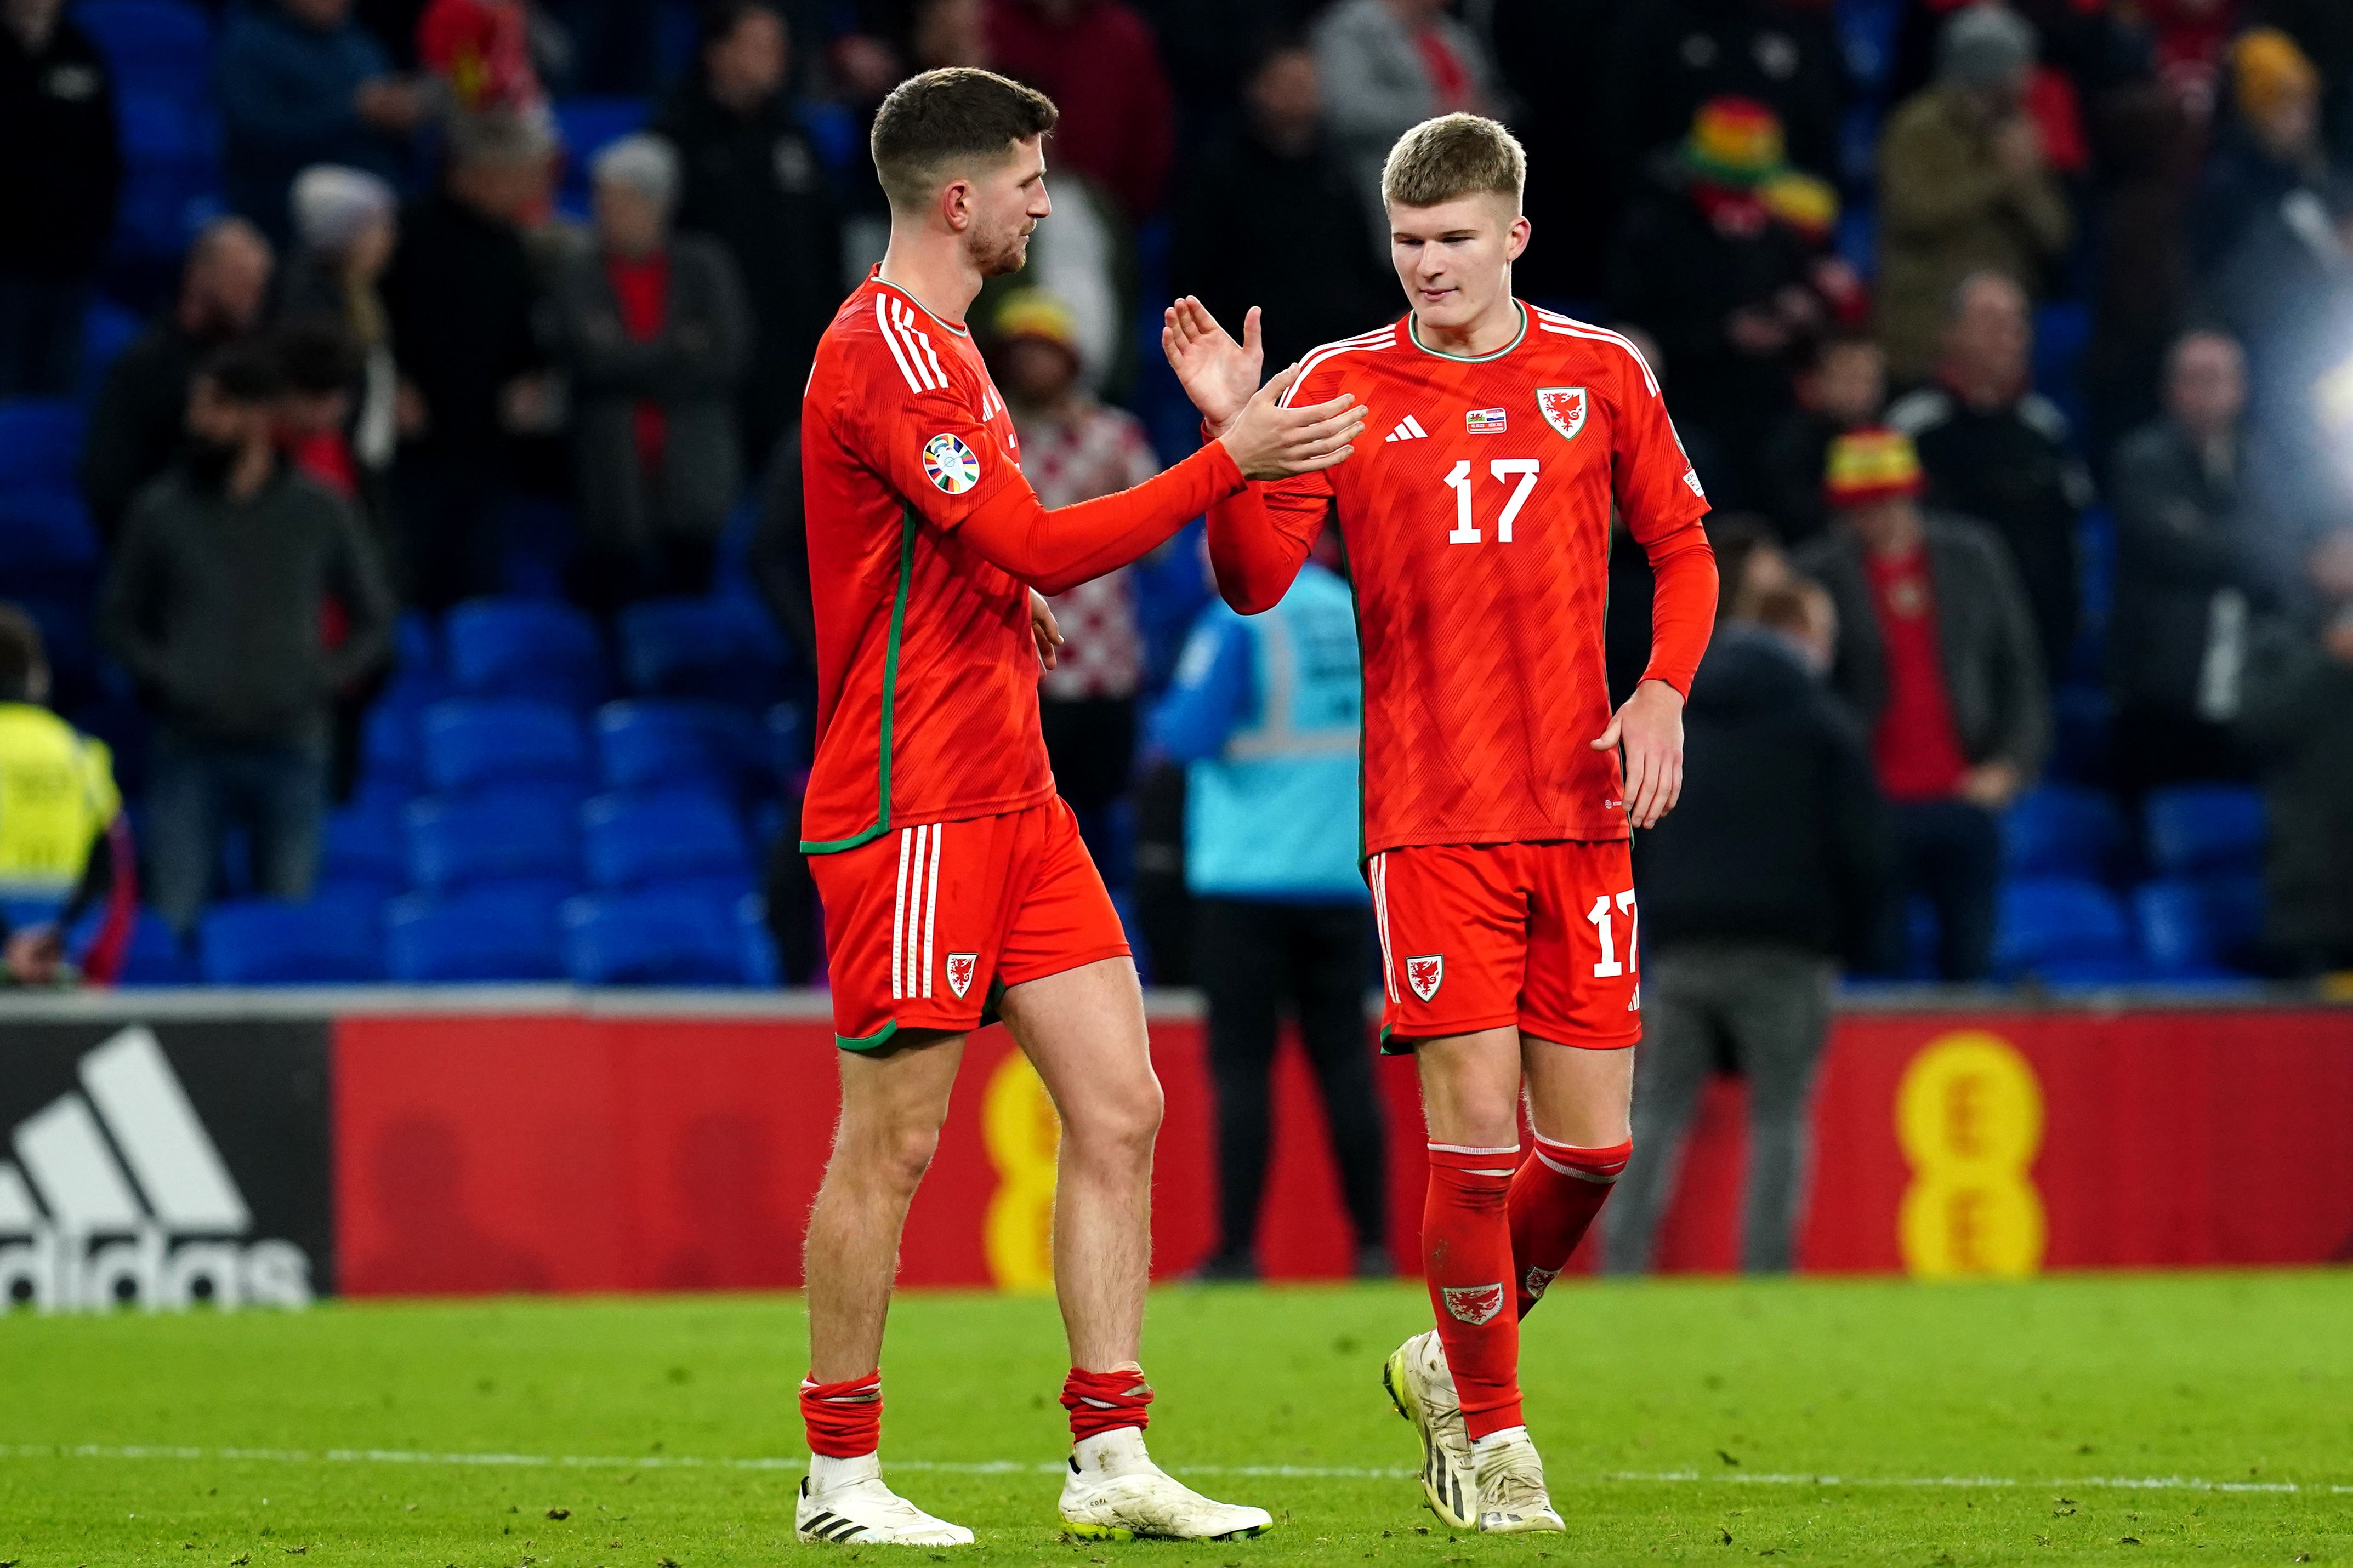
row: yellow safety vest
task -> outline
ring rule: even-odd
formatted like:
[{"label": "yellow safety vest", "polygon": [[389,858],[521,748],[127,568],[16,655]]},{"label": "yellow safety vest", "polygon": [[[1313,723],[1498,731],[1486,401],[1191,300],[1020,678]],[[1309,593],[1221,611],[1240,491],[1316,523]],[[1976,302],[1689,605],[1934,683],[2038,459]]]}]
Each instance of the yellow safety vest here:
[{"label": "yellow safety vest", "polygon": [[121,798],[111,773],[111,752],[103,743],[84,736],[44,707],[21,703],[0,703],[0,900],[23,900],[68,898],[79,882],[94,842],[121,809]]}]

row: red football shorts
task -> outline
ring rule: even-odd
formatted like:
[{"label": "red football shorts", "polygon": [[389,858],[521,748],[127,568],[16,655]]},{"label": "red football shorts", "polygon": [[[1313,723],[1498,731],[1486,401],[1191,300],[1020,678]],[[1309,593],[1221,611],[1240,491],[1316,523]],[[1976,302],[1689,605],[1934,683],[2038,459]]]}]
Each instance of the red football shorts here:
[{"label": "red football shorts", "polygon": [[1123,927],[1067,805],[1059,798],[1026,811],[970,820],[906,826],[850,850],[808,858],[823,907],[838,1044],[849,1050],[879,1047],[902,1028],[963,1032],[975,1028],[1000,989],[1131,952]]},{"label": "red football shorts", "polygon": [[1368,868],[1381,950],[1384,985],[1383,1048],[1401,1053],[1418,1040],[1514,1026],[1537,1037],[1589,1049],[1630,1047],[1640,1039],[1638,927],[1630,846],[1626,840],[1407,847],[1374,855]]}]

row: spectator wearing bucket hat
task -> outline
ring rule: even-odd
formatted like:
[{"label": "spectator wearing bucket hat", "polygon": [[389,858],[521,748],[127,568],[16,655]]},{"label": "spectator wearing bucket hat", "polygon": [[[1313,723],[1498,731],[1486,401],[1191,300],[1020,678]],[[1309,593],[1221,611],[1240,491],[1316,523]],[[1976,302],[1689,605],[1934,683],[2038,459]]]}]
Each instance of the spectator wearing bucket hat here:
[{"label": "spectator wearing bucket hat", "polygon": [[[1065,303],[1043,290],[1026,289],[1006,294],[991,321],[991,357],[1019,437],[1021,470],[1050,510],[1133,488],[1161,468],[1135,416],[1098,402],[1085,390],[1076,321]],[[1058,788],[1075,811],[1091,843],[1101,838],[1104,810],[1129,787],[1136,735],[1136,700],[1144,672],[1144,651],[1129,569],[1124,568],[1056,595],[1050,603],[1067,641],[1039,685],[1041,722]]]},{"label": "spectator wearing bucket hat", "polygon": [[[1921,508],[1924,476],[1912,441],[1897,430],[1871,426],[1832,442],[1824,483],[1835,527],[1799,554],[1797,564],[1831,592],[1840,630],[1831,672],[1831,687],[1850,702],[1869,731],[1873,770],[1894,810],[1903,887],[1935,907],[1939,931],[1937,967],[1947,981],[1976,981],[1989,973],[1999,868],[1998,815],[2040,772],[2051,732],[2049,700],[2029,605],[2000,540],[1976,522]],[[1882,939],[1882,963],[1900,964],[1903,932],[1893,930]]]},{"label": "spectator wearing bucket hat", "polygon": [[[1788,167],[1781,123],[1769,109],[1752,100],[1722,96],[1701,106],[1683,142],[1654,159],[1650,187],[1627,217],[1609,271],[1613,311],[1653,334],[1677,377],[1679,421],[1707,429],[1727,451],[1750,457],[1762,450],[1776,419],[1790,402],[1792,365],[1838,313],[1832,302],[1856,292],[1844,268],[1825,263],[1825,249],[1837,212],[1836,195],[1822,182]],[[1708,476],[1713,493],[1745,498],[1757,494],[1757,475]]]}]

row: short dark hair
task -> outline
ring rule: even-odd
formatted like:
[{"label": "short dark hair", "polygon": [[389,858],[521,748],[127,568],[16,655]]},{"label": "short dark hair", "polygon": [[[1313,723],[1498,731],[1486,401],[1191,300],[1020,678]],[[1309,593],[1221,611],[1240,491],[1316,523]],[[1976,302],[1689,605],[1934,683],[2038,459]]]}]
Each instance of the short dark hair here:
[{"label": "short dark hair", "polygon": [[244,340],[224,346],[205,359],[199,367],[198,376],[211,384],[216,394],[229,402],[250,405],[272,402],[286,392],[287,381],[279,356],[269,343],[252,340]]},{"label": "short dark hair", "polygon": [[319,395],[348,389],[362,369],[361,353],[349,331],[332,321],[320,317],[286,322],[272,334],[270,342],[285,388],[301,395]]},{"label": "short dark hair", "polygon": [[13,604],[0,602],[0,701],[21,702],[30,700],[37,673],[47,668],[40,627],[26,613]]},{"label": "short dark hair", "polygon": [[881,184],[894,205],[914,207],[929,198],[940,174],[953,164],[965,161],[1002,160],[1017,143],[1041,136],[1054,127],[1060,111],[1044,94],[997,74],[978,68],[955,67],[925,71],[897,85],[875,114],[870,146]]}]

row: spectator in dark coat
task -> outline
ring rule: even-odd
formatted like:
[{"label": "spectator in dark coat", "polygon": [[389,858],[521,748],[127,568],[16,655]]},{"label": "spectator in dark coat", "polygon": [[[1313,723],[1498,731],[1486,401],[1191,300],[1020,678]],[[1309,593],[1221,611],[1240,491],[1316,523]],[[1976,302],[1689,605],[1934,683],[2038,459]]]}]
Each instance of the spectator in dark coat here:
[{"label": "spectator in dark coat", "polygon": [[1864,739],[1852,716],[1822,685],[1837,638],[1833,605],[1818,584],[1776,587],[1719,629],[1695,678],[1685,711],[1684,788],[1675,813],[1636,841],[1636,874],[1642,891],[1644,1044],[1637,1058],[1633,1156],[1606,1219],[1605,1268],[1616,1274],[1645,1271],[1704,1083],[1725,1046],[1749,1085],[1748,1171],[1742,1258],[1747,1272],[1785,1272],[1792,1268],[1804,1182],[1812,1082],[1830,1022],[1831,988],[1840,963],[1867,962],[1893,886],[1893,842]]},{"label": "spectator in dark coat", "polygon": [[90,413],[80,468],[82,493],[101,539],[115,537],[133,495],[168,468],[185,436],[188,397],[196,365],[214,350],[253,331],[259,320],[275,264],[270,246],[254,226],[241,218],[223,217],[207,226],[190,247],[177,299],[122,353],[111,367]]},{"label": "spectator in dark coat", "polygon": [[418,605],[436,611],[469,595],[497,591],[501,582],[497,518],[513,483],[513,436],[546,423],[545,365],[533,330],[540,293],[517,221],[545,193],[546,145],[542,132],[522,119],[485,115],[456,125],[444,187],[406,208],[384,294],[392,326],[392,350],[403,378],[406,440],[396,460],[395,489]]},{"label": "spectator in dark coat", "polygon": [[[206,905],[226,827],[239,823],[250,832],[257,891],[298,900],[311,891],[325,803],[330,718],[333,695],[378,666],[389,647],[393,615],[389,594],[349,508],[285,466],[276,452],[275,409],[281,389],[270,354],[249,343],[221,351],[199,373],[186,412],[190,439],[183,463],[141,493],[118,544],[101,598],[100,628],[109,645],[141,687],[158,720],[147,802],[148,881],[154,908],[185,934]],[[343,610],[343,639],[331,648],[322,637],[323,612],[331,595]]]},{"label": "spectator in dark coat", "polygon": [[1060,108],[1055,153],[1060,165],[1089,179],[1115,200],[1125,221],[1136,224],[1160,211],[1176,150],[1174,100],[1152,29],[1124,0],[988,0],[986,9],[987,47],[996,68],[1045,92]]},{"label": "spectator in dark coat", "polygon": [[797,101],[788,91],[789,39],[779,13],[756,0],[728,0],[708,13],[698,63],[655,119],[653,129],[678,150],[683,174],[676,225],[717,240],[732,256],[754,321],[754,345],[736,398],[741,437],[747,469],[757,472],[778,433],[796,416],[818,339],[847,292],[839,216],[815,145],[799,124]]},{"label": "spectator in dark coat", "polygon": [[2274,620],[2259,632],[2252,656],[2242,721],[2245,735],[2263,761],[2270,829],[2265,944],[2281,968],[2301,976],[2353,968],[2353,529],[2325,535],[2307,559],[2315,611],[2306,616]]},{"label": "spectator in dark coat", "polygon": [[2191,289],[2183,225],[2186,193],[2200,139],[2173,91],[2153,81],[2117,90],[2100,107],[2095,125],[2104,170],[2094,250],[2101,261],[2092,294],[2092,333],[2079,374],[2086,411],[2084,449],[2105,463],[2122,437],[2157,416],[2166,352],[2184,326]]},{"label": "spectator in dark coat", "polygon": [[[1826,323],[1829,311],[1810,279],[1830,225],[1791,219],[1779,124],[1767,109],[1749,100],[1717,99],[1701,107],[1682,146],[1658,159],[1651,189],[1632,205],[1621,231],[1611,267],[1610,291],[1614,312],[1646,328],[1674,366],[1681,390],[1677,419],[1710,431],[1735,459],[1729,489],[1744,499],[1757,489],[1756,458],[1776,419],[1788,403],[1793,353]],[[1828,200],[1818,181],[1805,184]]]},{"label": "spectator in dark coat", "polygon": [[227,133],[224,170],[228,205],[284,247],[291,237],[287,195],[296,174],[311,163],[329,163],[361,168],[388,179],[396,176],[396,153],[425,115],[426,101],[411,83],[394,75],[382,46],[350,16],[351,0],[256,0],[232,11],[222,34],[215,66],[215,87]]},{"label": "spectator in dark coat", "polygon": [[2256,28],[2240,37],[2231,50],[2233,115],[2224,121],[2198,187],[2187,232],[2191,257],[2200,276],[2211,274],[2259,216],[2274,212],[2293,192],[2319,190],[2328,169],[2320,127],[2320,80],[2318,71],[2290,37],[2276,29]]},{"label": "spectator in dark coat", "polygon": [[1959,282],[1978,271],[2000,271],[2032,290],[2073,238],[2073,221],[2061,184],[2050,167],[2041,132],[2021,106],[2034,56],[2034,35],[2024,20],[1989,2],[1959,10],[1944,25],[1937,82],[1900,105],[1888,119],[1880,145],[1880,278],[1877,293],[1878,325],[1898,384],[1922,380],[1933,370],[1941,323]]},{"label": "spectator in dark coat", "polygon": [[567,264],[554,283],[553,305],[562,360],[570,377],[577,496],[588,542],[599,574],[598,601],[707,591],[717,541],[740,487],[740,458],[731,395],[751,350],[751,325],[733,262],[714,240],[669,232],[681,179],[676,152],[660,137],[640,133],[609,145],[595,161],[596,248]]},{"label": "spectator in dark coat", "polygon": [[1819,344],[1794,380],[1795,399],[1767,438],[1760,460],[1759,500],[1786,543],[1798,544],[1823,533],[1830,522],[1821,480],[1831,442],[1849,431],[1881,422],[1886,401],[1885,356],[1875,341],[1862,333],[1835,334]]},{"label": "spectator in dark coat", "polygon": [[1984,523],[2007,545],[2032,608],[2039,646],[2051,673],[2063,676],[2073,648],[2079,613],[2078,520],[2093,498],[2088,473],[2072,449],[2073,432],[2063,413],[2030,386],[2033,324],[2026,295],[2012,279],[1990,271],[1967,278],[1953,296],[1935,383],[1896,401],[1886,422],[1913,439],[1927,476],[1930,504]]},{"label": "spectator in dark coat", "polygon": [[1651,153],[1681,138],[1700,105],[1721,96],[1736,95],[1767,105],[1786,129],[1789,155],[1794,163],[1825,179],[1838,174],[1841,79],[1839,47],[1828,7],[1773,0],[1648,0],[1624,8],[1614,42],[1606,51],[1609,63],[1603,95],[1611,163],[1633,174]]},{"label": "spectator in dark coat", "polygon": [[62,15],[62,0],[10,0],[0,12],[0,146],[12,150],[0,162],[0,396],[61,396],[73,392],[79,371],[83,321],[90,281],[112,226],[121,174],[111,79],[103,58],[81,28]]},{"label": "spectator in dark coat", "polygon": [[[1852,433],[1833,444],[1825,489],[1839,526],[1799,553],[1797,564],[1829,588],[1836,605],[1840,637],[1831,682],[1869,727],[1874,772],[1894,809],[1904,888],[1935,905],[1940,930],[1939,972],[1947,981],[1981,981],[1990,971],[2000,858],[1998,816],[2040,773],[2051,734],[2050,700],[2026,598],[2001,542],[1978,523],[1919,509],[1925,479],[1910,441],[1896,430]],[[1898,928],[1882,937],[1882,964],[1899,968],[1904,942]]]},{"label": "spectator in dark coat", "polygon": [[2116,456],[2113,484],[2116,531],[2116,596],[2109,652],[2111,684],[2116,706],[2112,754],[2117,784],[2135,793],[2167,783],[2244,777],[2248,767],[2232,727],[2243,704],[2248,637],[2257,619],[2280,612],[2293,571],[2285,529],[2253,505],[2245,491],[2244,359],[2236,342],[2221,333],[2199,331],[2175,344],[2167,368],[2167,415],[2127,437]]},{"label": "spectator in dark coat", "polygon": [[[1240,333],[1250,307],[1262,308],[1266,363],[1278,367],[1294,363],[1313,347],[1365,331],[1394,316],[1398,305],[1394,278],[1377,260],[1384,241],[1371,230],[1349,174],[1321,130],[1322,101],[1315,56],[1297,36],[1278,36],[1267,43],[1246,80],[1244,121],[1210,147],[1195,166],[1176,216],[1170,276],[1175,291],[1198,295],[1218,319]],[[1252,237],[1246,247],[1232,243],[1237,233]]]}]

